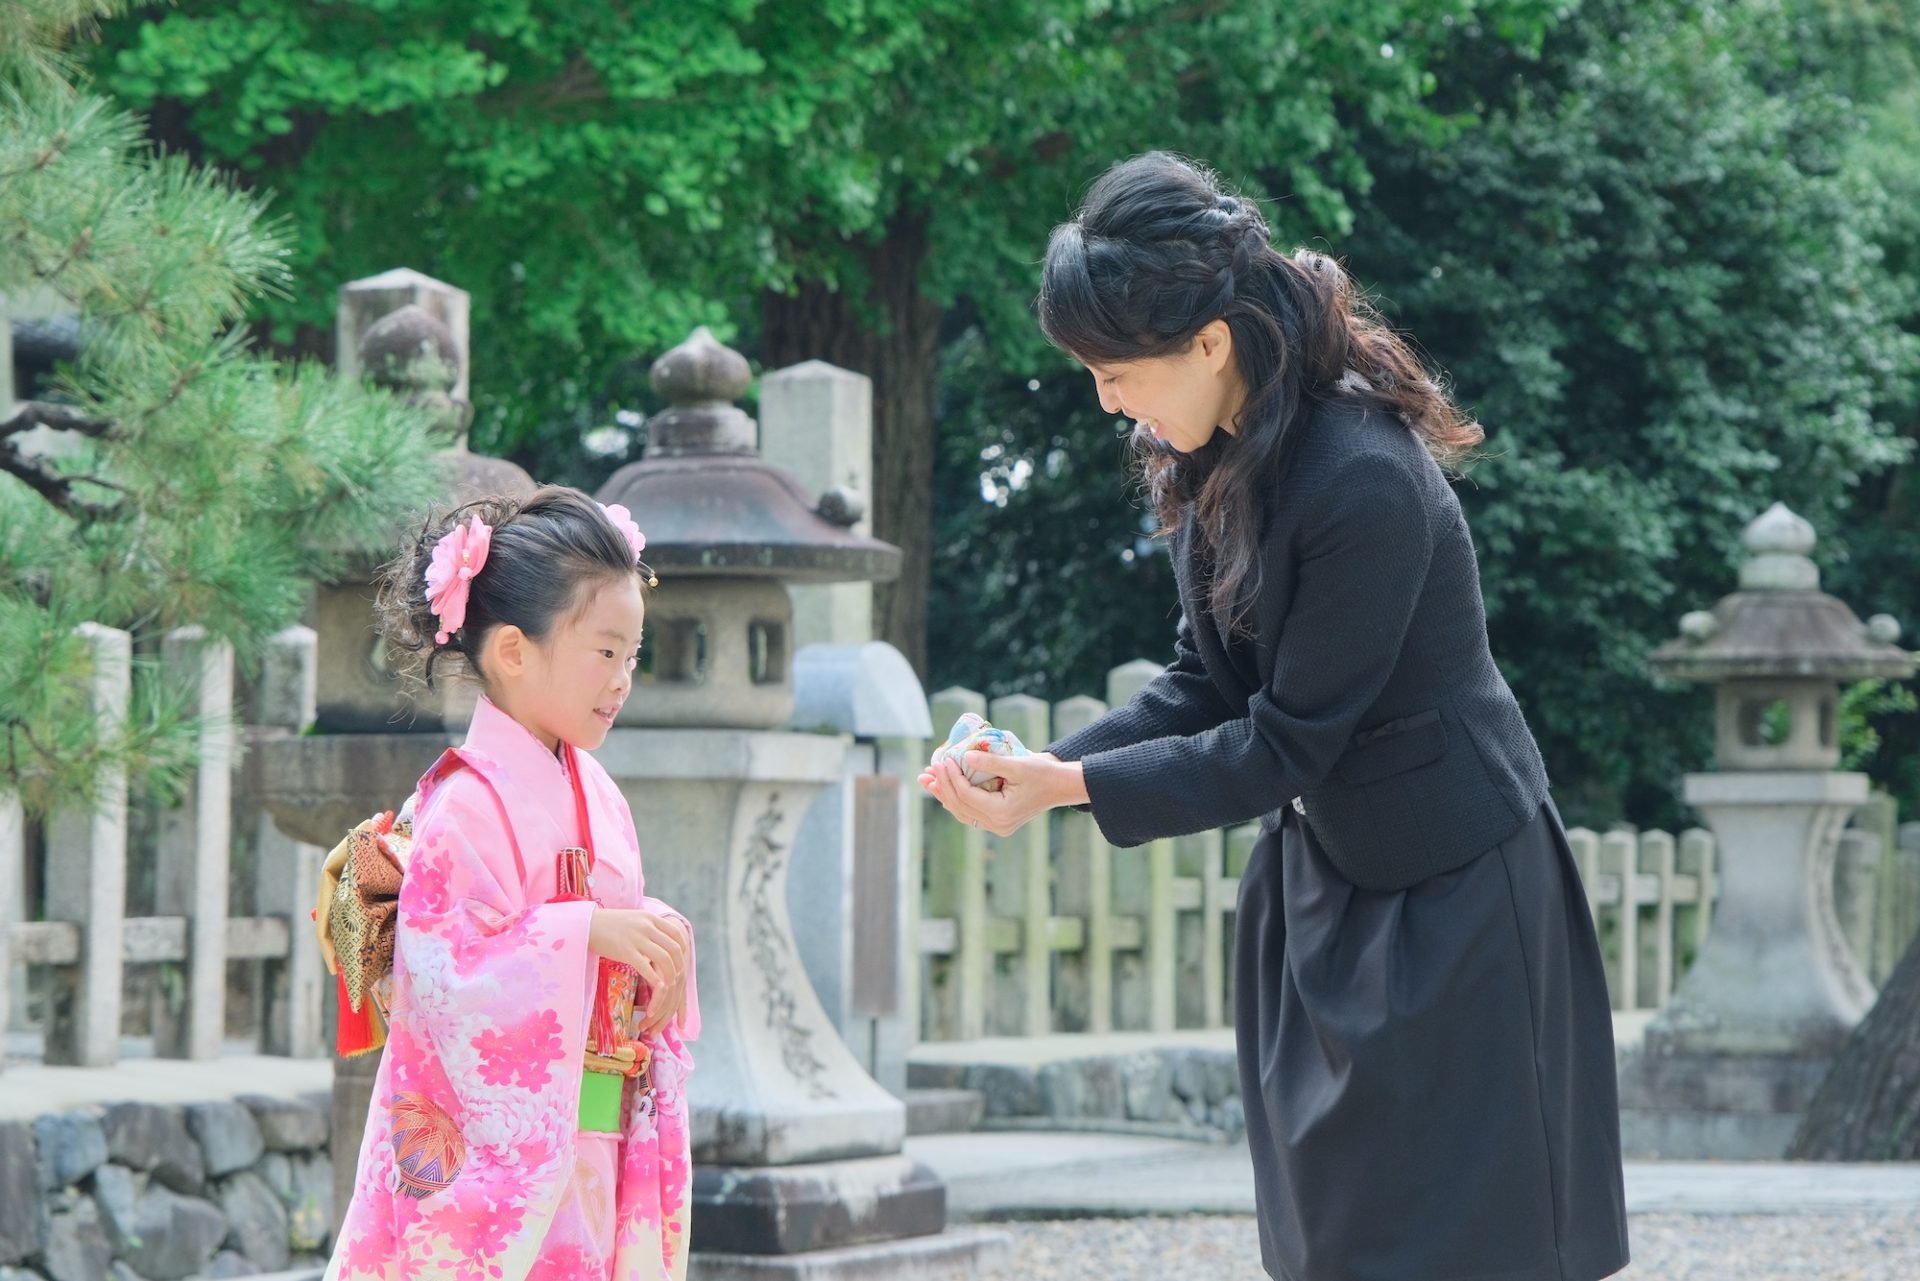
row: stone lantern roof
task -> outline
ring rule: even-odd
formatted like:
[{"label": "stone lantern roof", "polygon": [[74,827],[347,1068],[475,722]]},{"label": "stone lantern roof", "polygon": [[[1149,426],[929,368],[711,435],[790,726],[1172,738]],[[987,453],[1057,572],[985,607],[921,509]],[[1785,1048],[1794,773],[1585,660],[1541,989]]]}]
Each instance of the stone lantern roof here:
[{"label": "stone lantern roof", "polygon": [[759,453],[756,422],[732,403],[746,391],[752,376],[744,356],[721,345],[704,326],[652,365],[651,382],[671,406],[651,419],[647,456],[618,470],[596,494],[602,503],[626,505],[647,536],[646,562],[663,576],[751,577],[810,583],[895,579],[902,555],[895,546],[856,533],[849,527],[863,515],[860,498],[835,489],[814,501],[788,473],[764,461]]},{"label": "stone lantern roof", "polygon": [[1747,526],[1741,538],[1750,558],[1740,567],[1740,589],[1720,600],[1710,611],[1693,611],[1680,619],[1681,636],[1661,646],[1649,658],[1658,673],[1678,679],[1713,682],[1741,679],[1804,679],[1846,681],[1873,678],[1906,679],[1915,673],[1915,655],[1894,645],[1901,631],[1894,618],[1880,613],[1863,624],[1843,602],[1819,590],[1819,569],[1808,556],[1816,542],[1813,526],[1778,502]]}]

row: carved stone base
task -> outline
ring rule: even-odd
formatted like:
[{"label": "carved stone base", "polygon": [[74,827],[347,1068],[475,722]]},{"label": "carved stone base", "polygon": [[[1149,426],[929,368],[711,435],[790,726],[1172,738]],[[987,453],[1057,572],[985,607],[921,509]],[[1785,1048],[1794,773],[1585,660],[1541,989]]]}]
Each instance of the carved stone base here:
[{"label": "carved stone base", "polygon": [[1623,1152],[1630,1158],[1762,1160],[1782,1158],[1795,1133],[1805,1110],[1829,1068],[1829,1059],[1808,1056],[1687,1054],[1625,1056],[1620,1067],[1620,1098]]},{"label": "carved stone base", "polygon": [[946,1222],[946,1187],[930,1169],[902,1155],[769,1168],[696,1167],[692,1196],[693,1216],[691,1248],[696,1252],[716,1250],[740,1254],[787,1255],[940,1233]]}]

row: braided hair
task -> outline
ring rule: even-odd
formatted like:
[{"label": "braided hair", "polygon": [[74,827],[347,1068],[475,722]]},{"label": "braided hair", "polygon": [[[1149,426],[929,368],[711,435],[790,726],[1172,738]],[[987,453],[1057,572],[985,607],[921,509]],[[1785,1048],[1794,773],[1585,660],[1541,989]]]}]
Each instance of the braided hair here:
[{"label": "braided hair", "polygon": [[1085,364],[1121,363],[1186,352],[1203,326],[1223,319],[1232,334],[1234,359],[1248,392],[1231,434],[1221,433],[1194,455],[1175,454],[1142,429],[1133,434],[1136,470],[1165,536],[1192,510],[1209,559],[1209,609],[1228,627],[1240,626],[1245,610],[1235,606],[1256,564],[1260,497],[1284,463],[1293,425],[1312,402],[1343,396],[1363,398],[1398,416],[1443,466],[1455,463],[1484,438],[1481,429],[1457,409],[1403,339],[1388,328],[1335,259],[1304,248],[1288,255],[1273,249],[1267,220],[1254,200],[1223,191],[1215,174],[1171,153],[1153,152],[1118,163],[1093,184],[1078,213],[1051,233],[1038,303],[1039,323],[1050,342]]}]

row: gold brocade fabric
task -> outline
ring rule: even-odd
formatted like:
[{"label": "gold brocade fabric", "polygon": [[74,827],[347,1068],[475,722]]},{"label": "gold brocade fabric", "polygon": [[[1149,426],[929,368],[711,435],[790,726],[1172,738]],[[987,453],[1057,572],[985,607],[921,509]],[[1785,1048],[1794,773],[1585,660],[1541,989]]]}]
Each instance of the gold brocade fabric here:
[{"label": "gold brocade fabric", "polygon": [[357,825],[325,861],[315,919],[330,970],[340,975],[351,1010],[361,1012],[370,995],[379,1003],[376,987],[391,973],[397,900],[411,840],[410,824],[393,822],[387,813]]}]

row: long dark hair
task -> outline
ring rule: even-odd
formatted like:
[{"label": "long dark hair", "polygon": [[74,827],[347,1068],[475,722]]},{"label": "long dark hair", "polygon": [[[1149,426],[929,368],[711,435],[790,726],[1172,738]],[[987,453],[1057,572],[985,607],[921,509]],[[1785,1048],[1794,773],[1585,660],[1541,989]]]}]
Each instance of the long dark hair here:
[{"label": "long dark hair", "polygon": [[[464,661],[468,675],[486,681],[478,659],[489,632],[510,623],[537,641],[545,641],[562,619],[586,603],[586,588],[637,574],[644,590],[649,574],[599,504],[578,489],[547,485],[521,500],[492,495],[429,514],[378,577],[375,609],[380,630],[391,645],[411,656],[423,672],[411,672],[431,690],[436,663],[449,657]],[[471,581],[464,624],[443,643],[436,640],[439,623],[429,604],[424,580],[435,545],[446,532],[477,514],[491,531],[486,562]]]},{"label": "long dark hair", "polygon": [[1153,152],[1118,163],[1094,183],[1075,217],[1053,230],[1046,256],[1037,313],[1048,340],[1084,363],[1119,363],[1186,351],[1201,328],[1219,318],[1229,325],[1237,368],[1249,392],[1230,436],[1220,433],[1194,456],[1174,454],[1137,428],[1133,437],[1136,469],[1164,536],[1176,530],[1190,509],[1211,561],[1208,604],[1215,616],[1232,628],[1241,622],[1234,603],[1254,568],[1259,536],[1259,499],[1285,462],[1291,432],[1305,405],[1336,396],[1354,396],[1397,415],[1443,466],[1455,463],[1484,438],[1481,429],[1459,411],[1404,340],[1391,331],[1333,258],[1305,249],[1286,255],[1272,248],[1267,221],[1256,202],[1224,191],[1214,173],[1170,153]]}]

